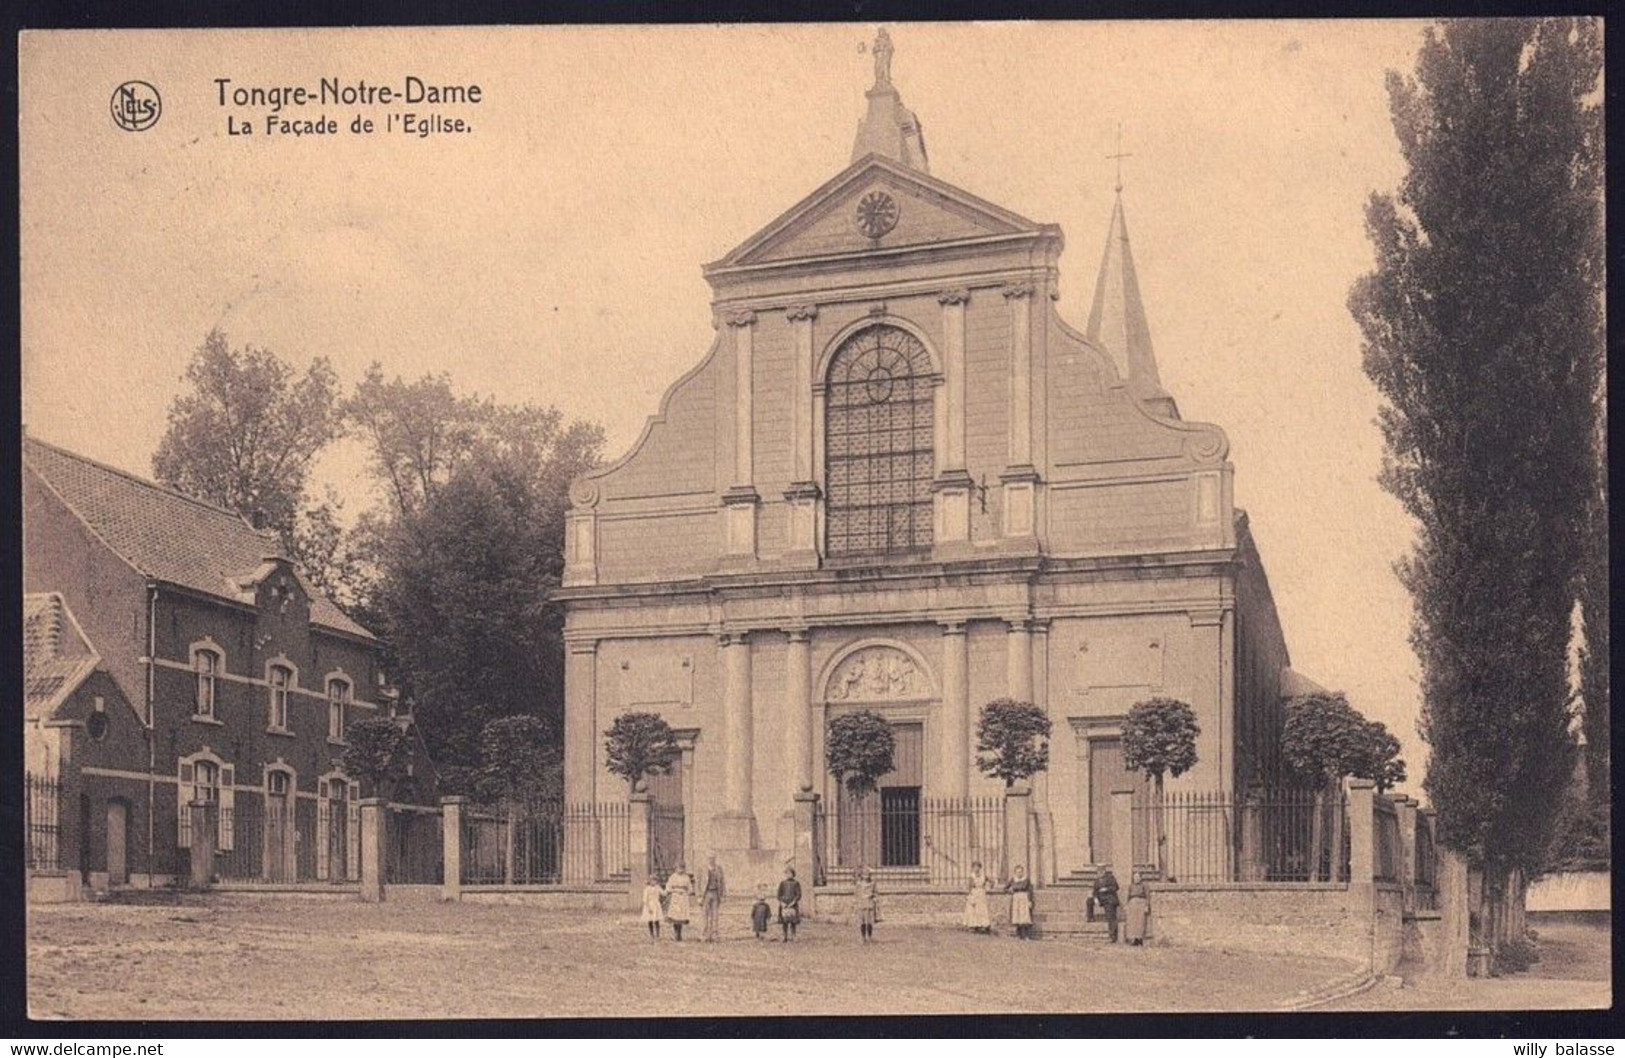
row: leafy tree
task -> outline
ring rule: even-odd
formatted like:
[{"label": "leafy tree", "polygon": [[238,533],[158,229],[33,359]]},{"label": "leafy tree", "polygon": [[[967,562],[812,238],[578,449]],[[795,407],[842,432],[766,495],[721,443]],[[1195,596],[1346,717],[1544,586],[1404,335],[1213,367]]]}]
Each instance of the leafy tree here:
[{"label": "leafy tree", "polygon": [[343,424],[336,378],[326,358],[316,358],[302,376],[270,350],[248,346],[233,348],[219,329],[210,331],[183,374],[191,388],[170,403],[167,430],[153,458],[153,473],[162,483],[228,508],[275,530],[290,554],[298,551],[296,529],[313,460],[341,433]]},{"label": "leafy tree", "polygon": [[646,775],[666,773],[680,752],[672,728],[660,714],[645,712],[628,712],[620,715],[605,732],[606,767],[613,773],[625,779],[634,792]]},{"label": "leafy tree", "polygon": [[1007,787],[1047,768],[1049,760],[1049,738],[1053,725],[1043,710],[1031,703],[1000,698],[983,705],[978,722],[977,766],[983,773],[1003,780]]},{"label": "leafy tree", "polygon": [[1340,781],[1349,776],[1370,779],[1383,791],[1405,778],[1405,762],[1397,757],[1399,742],[1381,722],[1370,721],[1350,705],[1344,694],[1331,692],[1297,698],[1287,709],[1282,736],[1282,755],[1291,769],[1315,790],[1316,803],[1312,827],[1312,842],[1316,877],[1320,868],[1324,817],[1330,812],[1332,823],[1331,850],[1341,849],[1343,814],[1335,809]]},{"label": "leafy tree", "polygon": [[1379,793],[1384,793],[1407,779],[1405,760],[1399,757],[1401,747],[1398,739],[1379,721],[1367,721],[1365,735],[1365,747],[1362,758],[1350,773],[1355,777],[1368,779],[1374,782]]},{"label": "leafy tree", "polygon": [[[1585,745],[1586,776],[1589,795],[1605,817],[1611,802],[1610,636],[1608,489],[1605,438],[1600,436],[1593,463],[1593,489],[1587,512],[1586,538],[1583,546],[1580,603],[1583,636],[1579,658],[1579,687]],[[1600,435],[1604,417],[1600,410],[1596,417]]]},{"label": "leafy tree", "polygon": [[862,797],[875,791],[878,780],[894,768],[895,738],[891,725],[871,709],[837,715],[828,723],[826,738],[826,764],[828,771],[854,795]]},{"label": "leafy tree", "polygon": [[1159,876],[1167,878],[1165,821],[1164,814],[1164,774],[1177,777],[1196,765],[1198,759],[1196,744],[1201,729],[1189,704],[1176,699],[1155,697],[1138,703],[1131,708],[1123,723],[1122,746],[1125,766],[1129,771],[1144,772],[1152,777],[1155,789],[1156,838]]},{"label": "leafy tree", "polygon": [[[860,803],[876,791],[878,780],[894,768],[895,736],[890,724],[871,709],[836,715],[828,723],[826,733],[826,768]],[[857,812],[859,823],[859,849],[867,849],[867,812]]]},{"label": "leafy tree", "polygon": [[1437,810],[1442,841],[1485,869],[1493,888],[1517,870],[1532,876],[1547,852],[1554,812],[1570,770],[1568,645],[1593,479],[1603,344],[1601,21],[1589,19],[1454,20],[1426,32],[1414,77],[1388,76],[1393,123],[1408,169],[1396,194],[1373,196],[1366,217],[1377,265],[1351,292],[1350,307],[1364,334],[1364,367],[1386,401],[1378,419],[1387,445],[1382,481],[1418,523],[1417,544],[1399,572],[1415,603],[1412,637],[1422,667],[1421,733],[1432,749],[1424,786]]},{"label": "leafy tree", "polygon": [[603,437],[597,426],[564,425],[558,411],[455,396],[444,376],[389,383],[375,365],[347,405],[371,451],[371,463],[390,498],[388,506],[361,518],[349,544],[377,572],[364,597],[374,625],[388,640],[391,671],[419,701],[418,721],[438,763],[474,764],[480,730],[489,719],[522,714],[542,717],[555,732],[561,725],[563,678],[562,611],[548,599],[560,584],[569,482],[596,464]]},{"label": "leafy tree", "polygon": [[411,754],[408,735],[394,718],[378,716],[354,721],[345,728],[346,745],[341,758],[345,772],[370,785],[375,795],[387,799],[394,793],[395,784],[405,777]]},{"label": "leafy tree", "polygon": [[516,861],[514,852],[518,818],[548,789],[549,780],[557,768],[557,753],[552,751],[553,740],[547,725],[535,716],[519,715],[495,719],[485,724],[480,734],[480,765],[473,778],[482,800],[500,805],[506,818],[504,869],[505,882],[513,884]]}]

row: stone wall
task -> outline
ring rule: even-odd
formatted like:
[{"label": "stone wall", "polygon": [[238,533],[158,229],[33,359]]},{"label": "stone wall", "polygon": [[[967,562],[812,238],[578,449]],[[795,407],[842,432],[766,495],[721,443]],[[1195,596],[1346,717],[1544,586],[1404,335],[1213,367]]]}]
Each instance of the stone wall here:
[{"label": "stone wall", "polygon": [[1567,872],[1542,878],[1531,885],[1528,890],[1526,907],[1529,914],[1572,913],[1592,912],[1606,914],[1611,908],[1611,873],[1607,871],[1587,871],[1583,872]]},{"label": "stone wall", "polygon": [[1371,951],[1372,969],[1378,973],[1392,973],[1398,968],[1404,956],[1405,915],[1404,910],[1404,891],[1401,885],[1379,884],[1375,887],[1371,927]]},{"label": "stone wall", "polygon": [[[1362,898],[1361,887],[1326,883],[1287,883],[1255,884],[1238,883],[1206,885],[1152,884],[1152,931],[1159,943],[1247,952],[1306,951],[1369,966],[1373,951],[1372,920],[1368,889]],[[1393,919],[1396,933],[1399,925],[1397,912]]]}]

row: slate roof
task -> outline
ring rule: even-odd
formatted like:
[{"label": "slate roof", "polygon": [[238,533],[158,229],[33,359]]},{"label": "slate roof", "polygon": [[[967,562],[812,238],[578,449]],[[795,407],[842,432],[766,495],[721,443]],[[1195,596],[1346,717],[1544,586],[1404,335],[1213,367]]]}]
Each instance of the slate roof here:
[{"label": "slate roof", "polygon": [[[256,530],[237,514],[30,437],[25,439],[24,466],[38,475],[107,546],[145,576],[226,599],[242,601],[242,580],[253,576],[269,557],[282,553],[276,533]],[[370,639],[374,636],[301,578],[311,602],[311,624]]]},{"label": "slate roof", "polygon": [[24,716],[29,719],[50,719],[56,707],[96,669],[100,659],[73,618],[61,596],[55,593],[23,595],[23,676]]}]

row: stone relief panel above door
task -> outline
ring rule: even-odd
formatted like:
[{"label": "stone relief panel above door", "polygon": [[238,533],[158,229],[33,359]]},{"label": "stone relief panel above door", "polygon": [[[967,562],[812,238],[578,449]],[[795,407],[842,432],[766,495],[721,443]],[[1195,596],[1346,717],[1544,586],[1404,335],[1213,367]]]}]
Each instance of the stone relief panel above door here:
[{"label": "stone relief panel above door", "polygon": [[933,697],[934,691],[930,678],[908,653],[897,647],[874,645],[852,651],[835,665],[825,685],[825,700],[832,702],[867,702],[910,701]]}]

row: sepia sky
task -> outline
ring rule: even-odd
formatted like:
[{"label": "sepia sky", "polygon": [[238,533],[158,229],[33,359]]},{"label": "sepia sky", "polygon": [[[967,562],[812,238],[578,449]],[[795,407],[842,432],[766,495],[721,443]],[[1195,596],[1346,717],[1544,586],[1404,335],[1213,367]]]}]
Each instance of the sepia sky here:
[{"label": "sepia sky", "polygon": [[[20,42],[24,421],[31,434],[145,475],[188,356],[212,326],[301,364],[328,356],[347,387],[376,359],[390,375],[447,371],[462,389],[546,404],[605,425],[613,458],[634,440],[667,386],[705,355],[713,333],[700,264],[717,259],[846,166],[872,72],[870,24],[836,26],[27,33]],[[1349,284],[1372,264],[1361,211],[1372,190],[1393,188],[1403,171],[1387,114],[1384,71],[1411,68],[1421,23],[1340,21],[893,25],[893,80],[923,125],[933,175],[1066,233],[1060,312],[1082,327],[1109,218],[1118,123],[1122,122],[1126,212],[1162,379],[1186,419],[1217,422],[1230,436],[1237,505],[1249,510],[1297,668],[1390,725],[1404,742],[1416,791],[1425,752],[1415,731],[1417,665],[1407,641],[1410,607],[1391,565],[1410,548],[1412,525],[1378,485],[1377,395],[1360,370],[1359,334],[1345,306]],[[239,86],[310,85],[325,77],[400,85],[408,74],[431,84],[480,84],[480,105],[440,108],[473,123],[468,135],[348,134],[349,119],[389,108],[293,107],[288,116],[335,118],[340,134],[294,140],[262,135],[266,110],[218,106],[217,77]],[[116,128],[108,110],[113,87],[132,78],[152,83],[163,97],[160,121],[142,133]],[[358,447],[344,442],[323,460],[316,479],[364,506]],[[228,115],[252,119],[255,136],[228,136]]]}]

